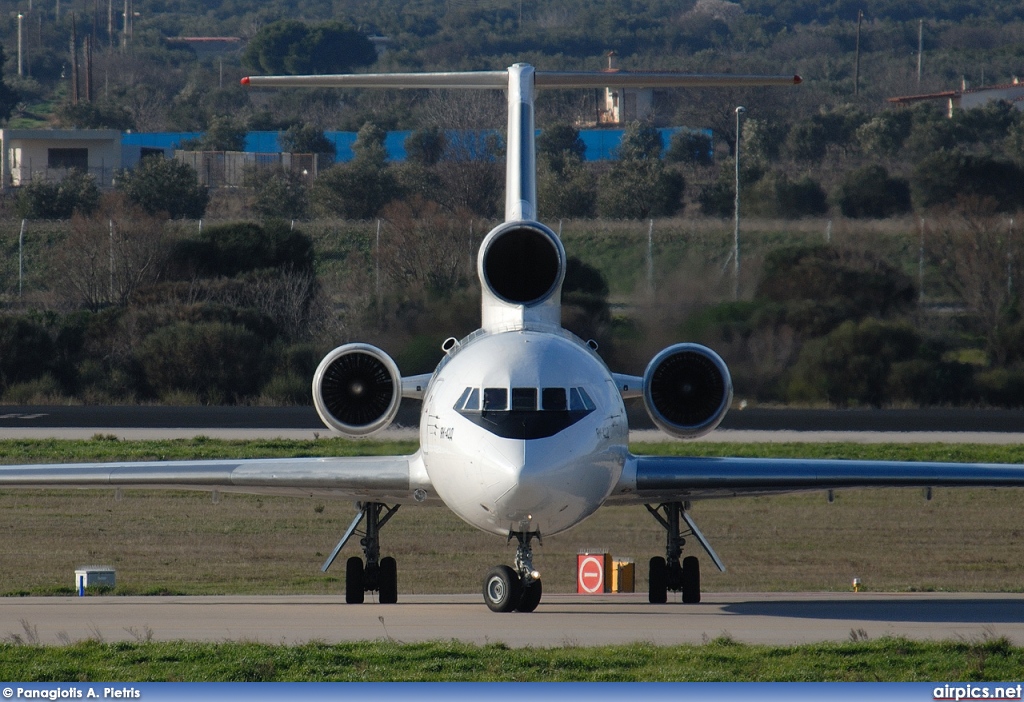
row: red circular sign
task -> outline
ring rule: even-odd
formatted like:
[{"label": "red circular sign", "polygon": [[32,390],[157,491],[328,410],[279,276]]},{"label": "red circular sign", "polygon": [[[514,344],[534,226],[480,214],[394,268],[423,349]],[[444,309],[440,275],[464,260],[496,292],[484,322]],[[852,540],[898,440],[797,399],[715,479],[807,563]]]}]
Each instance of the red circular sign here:
[{"label": "red circular sign", "polygon": [[604,556],[590,555],[589,556],[581,557],[578,569],[578,583],[579,591],[590,594],[603,593],[605,577],[604,568]]}]

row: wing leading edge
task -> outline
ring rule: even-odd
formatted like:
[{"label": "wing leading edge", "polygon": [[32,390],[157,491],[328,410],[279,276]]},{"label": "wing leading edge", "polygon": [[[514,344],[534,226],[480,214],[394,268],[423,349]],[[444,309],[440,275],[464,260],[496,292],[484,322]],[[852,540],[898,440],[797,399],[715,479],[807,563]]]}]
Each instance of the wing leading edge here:
[{"label": "wing leading edge", "polygon": [[320,496],[402,504],[436,499],[425,471],[421,455],[417,452],[409,456],[337,457],[226,460],[17,465],[0,466],[0,488],[129,488],[193,490],[310,497]]},{"label": "wing leading edge", "polygon": [[773,494],[802,491],[862,487],[1024,487],[1024,466],[1004,464],[849,460],[843,459],[737,458],[639,456],[629,455],[620,482],[606,504],[632,504],[670,502],[709,498]]}]

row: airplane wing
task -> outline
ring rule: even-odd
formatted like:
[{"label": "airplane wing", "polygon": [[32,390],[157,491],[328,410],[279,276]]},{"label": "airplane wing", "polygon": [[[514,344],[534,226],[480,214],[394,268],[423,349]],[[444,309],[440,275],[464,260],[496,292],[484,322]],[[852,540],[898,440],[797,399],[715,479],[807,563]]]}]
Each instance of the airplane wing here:
[{"label": "airplane wing", "polygon": [[318,496],[351,499],[364,502],[412,503],[427,500],[440,502],[431,488],[420,453],[407,456],[332,457],[265,459],[121,462],[101,463],[12,465],[0,466],[0,488],[131,488],[192,490],[309,497]]},{"label": "airplane wing", "polygon": [[1024,465],[967,463],[848,460],[840,459],[750,458],[647,456],[629,455],[625,464],[622,479],[605,504],[652,504],[712,498],[774,494],[803,491],[864,487],[1024,487]]}]

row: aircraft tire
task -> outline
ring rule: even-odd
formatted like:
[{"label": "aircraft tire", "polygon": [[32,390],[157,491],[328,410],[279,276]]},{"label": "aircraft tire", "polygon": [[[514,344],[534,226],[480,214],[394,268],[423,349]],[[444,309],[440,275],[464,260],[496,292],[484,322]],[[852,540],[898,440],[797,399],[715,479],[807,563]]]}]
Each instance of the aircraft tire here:
[{"label": "aircraft tire", "polygon": [[346,567],[346,603],[351,604],[363,604],[365,593],[364,586],[364,571],[362,559],[356,556],[352,556],[347,560]]},{"label": "aircraft tire", "polygon": [[491,569],[486,575],[484,580],[483,591],[485,602],[491,611],[505,613],[515,610],[522,596],[522,586],[519,576],[510,566],[500,565]]},{"label": "aircraft tire", "polygon": [[516,607],[516,611],[526,613],[535,611],[541,599],[542,593],[542,582],[539,580],[533,580],[530,584],[523,587],[519,603]]},{"label": "aircraft tire", "polygon": [[395,604],[398,600],[397,577],[397,565],[396,560],[392,557],[386,557],[380,560],[379,581],[379,602],[382,604]]},{"label": "aircraft tire", "polygon": [[649,564],[649,602],[652,604],[663,604],[667,602],[667,567],[665,558],[661,557],[651,557]]},{"label": "aircraft tire", "polygon": [[699,603],[701,599],[700,584],[700,569],[699,560],[694,556],[690,556],[683,559],[681,580],[682,598],[683,603],[693,604]]}]

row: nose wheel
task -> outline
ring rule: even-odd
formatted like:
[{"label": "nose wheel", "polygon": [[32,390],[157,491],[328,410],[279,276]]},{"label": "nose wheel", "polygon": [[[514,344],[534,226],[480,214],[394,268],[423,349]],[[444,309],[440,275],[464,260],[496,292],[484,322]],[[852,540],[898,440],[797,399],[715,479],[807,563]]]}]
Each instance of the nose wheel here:
[{"label": "nose wheel", "polygon": [[540,532],[510,532],[509,539],[516,537],[519,541],[514,568],[506,565],[498,565],[488,571],[484,578],[483,591],[484,600],[490,610],[495,612],[504,613],[515,611],[522,612],[533,612],[538,606],[542,596],[542,585],[539,573],[533,568],[530,542],[535,535],[540,543]]}]

